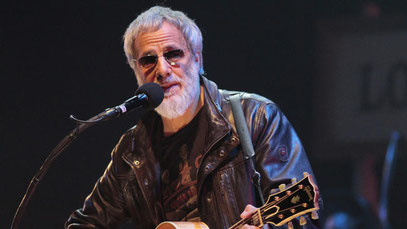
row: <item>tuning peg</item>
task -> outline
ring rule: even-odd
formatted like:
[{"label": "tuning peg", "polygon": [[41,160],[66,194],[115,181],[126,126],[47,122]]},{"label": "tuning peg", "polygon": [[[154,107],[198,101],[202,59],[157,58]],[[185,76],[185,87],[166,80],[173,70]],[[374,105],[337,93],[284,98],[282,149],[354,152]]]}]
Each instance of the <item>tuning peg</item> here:
[{"label": "tuning peg", "polygon": [[315,220],[320,218],[319,217],[319,216],[317,212],[315,211],[313,211],[311,215],[311,218]]},{"label": "tuning peg", "polygon": [[294,184],[298,181],[297,180],[296,178],[292,178],[291,181],[292,184]]},{"label": "tuning peg", "polygon": [[294,229],[293,223],[291,221],[289,223],[288,221],[287,227],[288,225],[288,229]]},{"label": "tuning peg", "polygon": [[307,172],[303,172],[303,175],[304,177],[308,177],[309,173]]},{"label": "tuning peg", "polygon": [[302,216],[300,218],[300,225],[302,226],[306,224],[307,223],[306,219]]},{"label": "tuning peg", "polygon": [[284,183],[279,185],[279,190],[282,191],[286,189],[286,185]]}]

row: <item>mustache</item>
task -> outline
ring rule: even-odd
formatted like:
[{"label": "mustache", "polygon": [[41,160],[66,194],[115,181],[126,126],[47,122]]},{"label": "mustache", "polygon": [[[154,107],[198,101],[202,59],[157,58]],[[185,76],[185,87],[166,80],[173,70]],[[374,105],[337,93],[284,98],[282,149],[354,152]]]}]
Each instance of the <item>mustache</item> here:
[{"label": "mustache", "polygon": [[174,76],[167,77],[163,80],[155,82],[161,86],[166,86],[174,84],[181,83],[182,80],[178,77],[174,75]]}]

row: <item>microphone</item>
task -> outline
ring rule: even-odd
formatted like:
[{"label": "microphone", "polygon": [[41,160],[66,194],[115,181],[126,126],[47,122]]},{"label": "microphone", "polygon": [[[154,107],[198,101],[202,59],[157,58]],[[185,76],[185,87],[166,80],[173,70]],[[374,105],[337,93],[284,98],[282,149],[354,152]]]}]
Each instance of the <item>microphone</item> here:
[{"label": "microphone", "polygon": [[142,106],[147,110],[151,110],[160,105],[164,97],[164,93],[162,88],[158,84],[154,83],[146,83],[141,86],[137,89],[135,93],[136,95],[128,99],[121,104],[115,107],[107,109],[102,117],[103,121],[118,117],[122,114],[126,113],[141,106]]},{"label": "microphone", "polygon": [[160,105],[164,97],[164,93],[162,88],[158,84],[154,83],[146,83],[139,87],[136,91],[136,95],[130,98],[121,104],[117,106],[112,108],[108,108],[103,112],[92,118],[88,120],[81,120],[70,114],[70,118],[79,124],[90,123],[96,123],[100,121],[105,121],[113,119],[118,117],[122,114],[133,110],[141,106],[142,106],[147,110],[151,110]]}]

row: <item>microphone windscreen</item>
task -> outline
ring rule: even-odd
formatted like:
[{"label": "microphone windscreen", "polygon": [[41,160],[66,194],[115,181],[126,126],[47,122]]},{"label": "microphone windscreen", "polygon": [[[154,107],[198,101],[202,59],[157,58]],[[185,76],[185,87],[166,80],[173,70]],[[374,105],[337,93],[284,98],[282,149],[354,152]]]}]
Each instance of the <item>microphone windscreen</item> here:
[{"label": "microphone windscreen", "polygon": [[135,95],[143,93],[147,95],[148,101],[147,105],[146,106],[147,109],[153,109],[161,104],[162,100],[163,102],[164,94],[163,89],[158,84],[154,83],[148,83],[141,85],[136,91]]}]

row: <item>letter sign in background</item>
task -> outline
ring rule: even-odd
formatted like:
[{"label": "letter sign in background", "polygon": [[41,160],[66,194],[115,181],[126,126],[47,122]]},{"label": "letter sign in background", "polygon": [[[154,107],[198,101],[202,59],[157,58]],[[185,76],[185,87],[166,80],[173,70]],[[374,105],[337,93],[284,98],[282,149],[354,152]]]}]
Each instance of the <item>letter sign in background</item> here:
[{"label": "letter sign in background", "polygon": [[339,145],[366,145],[385,144],[388,140],[392,131],[397,130],[407,135],[407,27],[401,18],[390,18],[381,20],[348,20],[319,23],[319,40],[317,48],[317,75],[314,91],[315,116],[316,118],[314,123],[316,139]]}]

